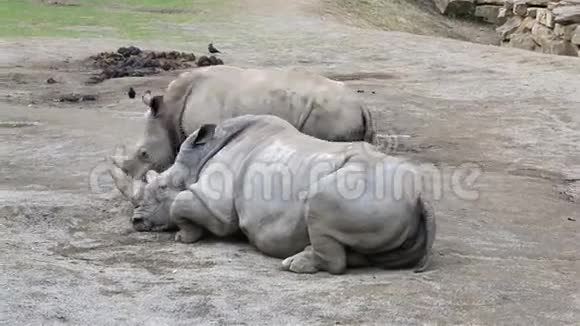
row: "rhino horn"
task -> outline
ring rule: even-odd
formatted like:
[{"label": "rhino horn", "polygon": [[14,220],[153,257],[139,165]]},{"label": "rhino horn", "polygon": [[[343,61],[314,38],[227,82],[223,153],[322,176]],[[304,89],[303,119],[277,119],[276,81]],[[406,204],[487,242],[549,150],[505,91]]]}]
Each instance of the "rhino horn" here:
[{"label": "rhino horn", "polygon": [[[141,201],[144,189],[146,185],[144,181],[133,179],[120,168],[112,162],[109,168],[109,172],[111,175],[115,184],[118,189],[124,196],[130,200],[133,205],[137,205]],[[111,157],[111,161],[113,160]]]},{"label": "rhino horn", "polygon": [[145,175],[147,183],[151,183],[154,179],[158,177],[160,175],[157,172],[153,170],[148,170],[150,171],[147,171],[146,175]]},{"label": "rhino horn", "polygon": [[143,198],[143,194],[146,186],[146,183],[141,180],[136,180],[134,179],[132,183],[132,188],[133,192],[131,197],[129,198],[133,205],[137,205],[141,202]]},{"label": "rhino horn", "polygon": [[115,156],[111,156],[110,159],[111,163],[116,167],[118,168],[122,168],[124,160],[124,158],[123,157]]}]

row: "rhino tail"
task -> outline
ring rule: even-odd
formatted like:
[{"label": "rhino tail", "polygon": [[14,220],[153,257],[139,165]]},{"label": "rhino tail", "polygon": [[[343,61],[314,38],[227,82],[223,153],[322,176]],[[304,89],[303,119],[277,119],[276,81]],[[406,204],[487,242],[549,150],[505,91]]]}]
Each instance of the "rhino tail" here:
[{"label": "rhino tail", "polygon": [[424,252],[424,256],[418,263],[415,268],[414,272],[417,273],[424,272],[429,266],[431,260],[432,252],[432,248],[435,238],[436,228],[435,217],[433,209],[429,203],[419,196],[417,200],[417,206],[419,210],[420,214],[420,223],[422,223],[425,231],[424,235],[425,237],[424,241],[425,243]]},{"label": "rhino tail", "polygon": [[371,112],[370,111],[367,107],[363,105],[361,108],[363,121],[364,133],[363,140],[371,144],[375,144],[375,140],[376,132],[374,127],[374,123]]}]

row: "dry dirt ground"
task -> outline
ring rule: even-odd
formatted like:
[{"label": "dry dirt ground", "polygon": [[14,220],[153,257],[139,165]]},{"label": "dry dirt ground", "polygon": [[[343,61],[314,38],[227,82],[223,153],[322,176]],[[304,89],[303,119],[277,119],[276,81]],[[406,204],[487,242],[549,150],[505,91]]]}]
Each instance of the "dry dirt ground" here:
[{"label": "dry dirt ground", "polygon": [[[433,269],[419,275],[408,271],[352,270],[344,276],[290,274],[279,270],[280,260],[265,257],[245,243],[208,239],[191,246],[172,242],[171,234],[131,233],[128,206],[110,187],[110,180],[102,174],[103,158],[121,144],[132,145],[139,135],[145,106],[125,95],[128,86],[160,92],[178,72],[151,77],[110,80],[97,85],[83,85],[90,73],[78,60],[102,50],[112,50],[128,42],[119,40],[25,39],[0,42],[0,324],[119,324],[174,325],[228,324],[265,325],[441,324],[572,325],[580,321],[580,198],[580,60],[428,37],[353,28],[303,11],[295,5],[273,16],[257,11],[222,25],[202,24],[192,27],[219,45],[226,63],[248,67],[267,66],[302,67],[344,80],[353,88],[366,91],[361,94],[375,115],[380,132],[407,135],[394,152],[440,168],[448,181],[455,168],[469,162],[484,169],[472,188],[479,192],[478,200],[465,200],[447,188],[435,204],[438,226]],[[51,100],[69,92],[97,94],[95,102],[62,103]],[[175,45],[180,50],[205,49],[207,42]],[[153,42],[135,44],[147,48],[161,48]],[[58,84],[45,83],[52,76]]]}]

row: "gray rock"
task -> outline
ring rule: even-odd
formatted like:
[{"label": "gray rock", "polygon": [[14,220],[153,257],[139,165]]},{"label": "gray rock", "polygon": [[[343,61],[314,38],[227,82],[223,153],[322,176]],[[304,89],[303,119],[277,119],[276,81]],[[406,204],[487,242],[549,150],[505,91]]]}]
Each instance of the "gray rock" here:
[{"label": "gray rock", "polygon": [[479,5],[494,5],[501,6],[505,4],[508,0],[476,0],[476,4]]},{"label": "gray rock", "polygon": [[516,31],[519,27],[521,24],[523,20],[521,17],[517,16],[513,16],[508,19],[507,20],[503,25],[497,28],[496,27],[496,31],[501,35],[502,39],[508,39],[510,35]]},{"label": "gray rock", "polygon": [[575,44],[580,45],[580,26],[576,26],[576,27],[573,32],[571,36],[571,42]]},{"label": "gray rock", "polygon": [[507,10],[513,14],[513,12],[514,2],[510,0],[511,1],[505,1],[503,7]]},{"label": "gray rock", "polygon": [[540,23],[548,27],[553,28],[555,23],[554,18],[554,16],[550,10],[546,9],[538,9],[537,11],[536,20]]},{"label": "gray rock", "polygon": [[535,18],[530,17],[526,17],[522,22],[518,28],[514,33],[530,33],[533,27],[536,23],[536,22]]},{"label": "gray rock", "polygon": [[501,20],[498,18],[500,9],[502,9],[501,7],[492,5],[480,5],[482,6],[477,6],[475,9],[474,15],[477,17],[481,18],[483,21],[494,24]]},{"label": "gray rock", "polygon": [[557,37],[552,30],[544,25],[539,23],[540,22],[536,22],[531,31],[531,33],[533,40],[543,48],[548,47],[549,42],[557,40]]},{"label": "gray rock", "polygon": [[553,9],[553,13],[555,22],[562,24],[571,24],[580,23],[580,3],[575,5],[565,6],[560,6]]},{"label": "gray rock", "polygon": [[531,7],[533,8],[528,8],[527,10],[527,14],[525,14],[529,17],[537,18],[535,17],[537,17],[537,13],[538,9],[537,7]]},{"label": "gray rock", "polygon": [[555,34],[563,39],[568,41],[572,40],[572,39],[577,27],[579,26],[578,24],[566,25],[564,25],[556,23],[554,28],[554,32]]},{"label": "gray rock", "polygon": [[506,47],[516,48],[533,51],[536,47],[536,44],[533,39],[531,35],[527,33],[515,33],[511,35],[510,40],[507,44]]},{"label": "gray rock", "polygon": [[519,0],[524,2],[529,6],[539,6],[546,7],[552,0]]},{"label": "gray rock", "polygon": [[504,6],[505,7],[501,7],[498,12],[498,19],[497,23],[498,25],[502,25],[505,24],[508,18],[513,16],[513,12],[512,10],[507,8]]},{"label": "gray rock", "polygon": [[475,0],[434,0],[435,4],[441,13],[445,15],[455,16],[459,16],[472,15],[475,9]]},{"label": "gray rock", "polygon": [[558,40],[549,40],[545,41],[544,46],[542,46],[542,52],[545,53],[559,55],[573,56],[576,57],[578,56],[578,47],[570,42],[563,40],[556,39]]}]

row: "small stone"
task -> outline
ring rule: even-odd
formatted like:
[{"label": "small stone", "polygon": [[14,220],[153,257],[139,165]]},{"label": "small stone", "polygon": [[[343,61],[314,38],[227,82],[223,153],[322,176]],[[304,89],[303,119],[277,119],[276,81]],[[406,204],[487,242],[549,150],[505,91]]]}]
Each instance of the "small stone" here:
[{"label": "small stone", "polygon": [[96,101],[97,97],[94,95],[84,95],[81,97],[81,101]]},{"label": "small stone", "polygon": [[54,84],[58,82],[53,78],[51,77],[47,79],[46,82],[48,84]]},{"label": "small stone", "polygon": [[568,220],[571,221],[575,221],[577,220],[573,217],[568,217]]},{"label": "small stone", "polygon": [[536,18],[537,14],[537,12],[538,8],[534,7],[530,8],[528,8],[527,11],[527,16],[530,17]]}]

